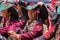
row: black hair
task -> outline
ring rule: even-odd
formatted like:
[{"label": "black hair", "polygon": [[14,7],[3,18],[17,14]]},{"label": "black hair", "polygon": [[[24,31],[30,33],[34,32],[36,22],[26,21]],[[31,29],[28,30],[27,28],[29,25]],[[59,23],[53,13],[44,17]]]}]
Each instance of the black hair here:
[{"label": "black hair", "polygon": [[[21,9],[23,14],[24,17],[25,15],[26,19],[30,18],[28,16],[28,10],[24,8],[26,7],[24,3],[25,2],[18,2],[19,5],[21,5]],[[29,6],[29,3],[28,4]]]},{"label": "black hair", "polygon": [[14,9],[16,8],[11,7],[7,10],[8,13],[12,13],[10,15],[10,18],[11,16],[10,21],[16,20],[14,21],[19,21],[19,16],[16,10]]},{"label": "black hair", "polygon": [[41,18],[44,22],[47,18],[48,20],[48,13],[47,9],[44,4],[42,6],[38,6],[37,9],[38,10],[40,11],[40,15],[39,13],[38,18]]},{"label": "black hair", "polygon": [[57,13],[58,6],[56,6],[56,11]]},{"label": "black hair", "polygon": [[28,10],[24,9],[26,8],[21,7],[23,15],[27,18],[26,19],[30,18],[28,16]]},{"label": "black hair", "polygon": [[41,11],[41,16],[43,20],[49,19],[48,18],[48,11],[45,5],[43,4],[40,11]]},{"label": "black hair", "polygon": [[0,18],[0,24],[1,22],[3,17],[1,15]]}]

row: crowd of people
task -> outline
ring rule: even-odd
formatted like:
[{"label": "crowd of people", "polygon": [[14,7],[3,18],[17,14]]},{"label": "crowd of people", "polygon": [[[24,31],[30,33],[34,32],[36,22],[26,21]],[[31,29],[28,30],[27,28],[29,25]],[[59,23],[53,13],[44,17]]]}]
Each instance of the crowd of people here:
[{"label": "crowd of people", "polygon": [[57,1],[56,3],[56,1],[52,3],[46,4],[43,2],[24,2],[17,0],[19,1],[15,1],[9,0],[11,1],[7,0],[9,1],[4,1],[6,2],[2,1],[0,3],[0,16],[1,14],[0,19],[0,40],[60,40],[60,26],[59,28],[60,24],[59,26],[60,22],[60,1]]}]

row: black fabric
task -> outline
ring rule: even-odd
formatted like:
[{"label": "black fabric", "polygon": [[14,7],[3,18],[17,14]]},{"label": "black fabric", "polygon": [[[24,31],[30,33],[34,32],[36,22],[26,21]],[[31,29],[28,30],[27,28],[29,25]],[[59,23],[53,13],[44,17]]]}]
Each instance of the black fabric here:
[{"label": "black fabric", "polygon": [[28,10],[26,10],[26,9],[22,7],[22,11],[23,15],[27,18],[25,19],[28,19]]},{"label": "black fabric", "polygon": [[40,7],[40,11],[39,18],[42,18],[40,19],[44,20],[48,19],[48,13],[47,9],[43,3],[42,7]]},{"label": "black fabric", "polygon": [[19,21],[19,17],[18,12],[14,9],[16,8],[10,7],[7,11],[8,13],[12,13],[10,15],[10,22],[13,21],[17,21],[18,22]]}]

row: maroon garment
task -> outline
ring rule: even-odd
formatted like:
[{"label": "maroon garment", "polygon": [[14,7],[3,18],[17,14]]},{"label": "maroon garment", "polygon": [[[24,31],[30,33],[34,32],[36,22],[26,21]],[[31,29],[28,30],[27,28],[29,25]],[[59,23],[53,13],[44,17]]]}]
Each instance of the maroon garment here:
[{"label": "maroon garment", "polygon": [[[35,25],[33,30],[30,32],[26,32],[25,34],[21,34],[21,40],[33,40],[33,39],[38,37],[42,35],[43,27],[43,25],[39,23],[40,24],[37,24]],[[2,29],[0,29],[0,34],[2,34],[6,33],[11,30],[13,30],[15,33],[19,28],[20,30],[20,26],[21,28],[23,24],[24,26],[25,21],[22,20],[21,22],[15,23],[12,25],[7,26]]]},{"label": "maroon garment", "polygon": [[33,40],[33,39],[38,37],[42,35],[43,28],[43,24],[42,26],[40,23],[35,25],[33,30],[31,32],[27,32],[23,34],[19,34],[21,35],[21,40]]},{"label": "maroon garment", "polygon": [[4,17],[3,23],[3,27],[5,27],[7,21],[8,21],[8,25],[6,26],[11,25],[17,22],[16,20],[10,21],[9,23],[8,19],[5,19]]},{"label": "maroon garment", "polygon": [[8,31],[12,30],[16,32],[21,26],[25,24],[25,21],[23,20],[17,23],[12,24],[14,25],[9,25],[1,29],[0,30],[0,34],[8,33]]}]

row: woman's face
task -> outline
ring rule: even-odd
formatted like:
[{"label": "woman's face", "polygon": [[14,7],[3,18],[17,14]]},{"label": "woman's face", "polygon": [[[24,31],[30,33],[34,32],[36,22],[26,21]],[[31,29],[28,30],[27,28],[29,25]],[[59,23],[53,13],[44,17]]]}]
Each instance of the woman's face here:
[{"label": "woman's face", "polygon": [[8,12],[6,11],[8,10],[4,10],[3,12],[2,10],[2,15],[4,18],[8,18],[9,16]]},{"label": "woman's face", "polygon": [[37,15],[35,10],[29,10],[28,13],[29,19],[34,20],[37,18]]}]

